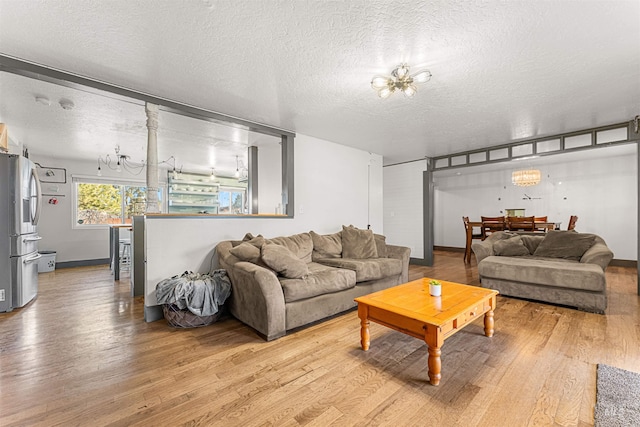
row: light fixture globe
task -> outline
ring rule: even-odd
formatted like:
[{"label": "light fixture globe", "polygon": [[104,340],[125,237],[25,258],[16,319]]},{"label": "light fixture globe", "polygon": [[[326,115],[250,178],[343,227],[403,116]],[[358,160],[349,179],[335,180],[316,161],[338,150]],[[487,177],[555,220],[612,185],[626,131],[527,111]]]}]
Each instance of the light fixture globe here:
[{"label": "light fixture globe", "polygon": [[372,88],[379,90],[388,87],[390,83],[394,83],[387,77],[381,76],[376,76],[372,79],[371,84]]},{"label": "light fixture globe", "polygon": [[409,73],[409,69],[407,65],[403,63],[404,64],[401,64],[395,69],[391,73],[396,79],[401,80],[408,76]]},{"label": "light fixture globe", "polygon": [[410,76],[408,65],[402,63],[391,72],[391,77],[378,76],[374,76],[371,82],[371,86],[377,92],[379,97],[383,99],[388,98],[391,94],[397,90],[401,91],[406,97],[410,98],[414,96],[417,91],[416,84],[421,84],[429,81],[432,75],[429,70],[421,70]]},{"label": "light fixture globe", "polygon": [[432,75],[430,71],[428,70],[422,70],[412,76],[413,82],[419,84],[428,82],[431,79]]}]

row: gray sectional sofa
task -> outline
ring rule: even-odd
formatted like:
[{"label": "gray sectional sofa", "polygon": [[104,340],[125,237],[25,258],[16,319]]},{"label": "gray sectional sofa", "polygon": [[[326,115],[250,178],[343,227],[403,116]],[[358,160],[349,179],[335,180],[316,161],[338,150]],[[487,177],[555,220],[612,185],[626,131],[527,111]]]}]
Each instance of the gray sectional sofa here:
[{"label": "gray sectional sofa", "polygon": [[481,286],[497,290],[503,295],[518,297],[574,307],[590,312],[603,313],[607,306],[607,291],[605,270],[614,255],[604,241],[597,235],[572,231],[550,231],[543,236],[533,235],[521,235],[508,232],[497,232],[492,234],[484,241],[473,243],[472,248],[476,256]]},{"label": "gray sectional sofa", "polygon": [[312,232],[268,239],[258,236],[246,235],[243,241],[222,241],[215,247],[219,267],[226,270],[232,282],[232,294],[227,304],[233,316],[253,328],[268,341],[284,336],[287,331],[303,326],[355,307],[354,298],[407,282],[410,248],[386,244],[384,236],[376,235],[370,230],[361,230],[350,226],[335,234],[323,235]]}]

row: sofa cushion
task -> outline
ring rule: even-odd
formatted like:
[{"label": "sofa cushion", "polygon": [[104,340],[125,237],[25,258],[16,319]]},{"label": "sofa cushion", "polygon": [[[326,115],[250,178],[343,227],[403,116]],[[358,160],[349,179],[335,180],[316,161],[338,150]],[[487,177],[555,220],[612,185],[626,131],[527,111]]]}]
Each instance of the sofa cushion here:
[{"label": "sofa cushion", "polygon": [[306,264],[312,261],[313,242],[309,233],[302,233],[284,237],[278,237],[266,240],[267,242],[283,246],[290,250],[296,256]]},{"label": "sofa cushion", "polygon": [[376,246],[377,254],[378,258],[386,258],[387,256],[386,237],[383,235],[375,234],[374,232],[374,238]]},{"label": "sofa cushion", "polygon": [[534,254],[537,248],[544,238],[544,236],[532,235],[526,235],[526,234],[520,236],[524,245],[528,250],[530,254]]},{"label": "sofa cushion", "polygon": [[339,258],[342,254],[342,241],[341,232],[327,235],[321,235],[313,231],[310,231],[310,235],[313,243],[313,252],[312,259],[321,258]]},{"label": "sofa cushion", "polygon": [[512,257],[490,256],[481,261],[478,265],[478,272],[481,278],[485,277],[520,283],[524,286],[530,283],[555,287],[601,292],[606,289],[605,277],[601,268],[595,264],[586,264],[564,259],[556,258],[537,259],[533,257]]},{"label": "sofa cushion", "polygon": [[328,258],[324,259],[319,259],[315,262],[333,267],[351,270],[356,273],[356,281],[361,282],[395,276],[401,274],[402,270],[402,260],[393,258],[350,259],[344,258]]},{"label": "sofa cushion", "polygon": [[495,255],[502,256],[519,256],[530,255],[529,249],[525,246],[521,237],[519,236],[513,236],[513,237],[495,242],[493,248]]},{"label": "sofa cushion", "polygon": [[279,274],[285,277],[294,279],[298,278],[302,278],[309,274],[309,270],[306,263],[301,260],[286,247],[271,243],[267,243],[262,246],[261,253],[263,262]]},{"label": "sofa cushion", "polygon": [[261,253],[261,249],[247,242],[244,242],[228,251],[239,259],[243,261],[247,261],[256,264],[260,261]]},{"label": "sofa cushion", "polygon": [[339,269],[311,262],[308,266],[310,273],[303,278],[296,279],[282,278],[280,279],[286,303],[314,297],[320,295],[338,292],[347,289],[353,288],[356,283],[356,276],[355,272],[347,269]]},{"label": "sofa cushion", "polygon": [[554,258],[561,258],[573,260],[579,260],[586,251],[594,244],[595,236],[591,234],[583,234],[573,231],[566,231],[550,230],[539,245],[534,253],[534,256]]},{"label": "sofa cushion", "polygon": [[364,230],[358,229],[352,226],[342,226],[342,258],[359,259],[377,258],[378,256],[374,235],[372,230]]}]

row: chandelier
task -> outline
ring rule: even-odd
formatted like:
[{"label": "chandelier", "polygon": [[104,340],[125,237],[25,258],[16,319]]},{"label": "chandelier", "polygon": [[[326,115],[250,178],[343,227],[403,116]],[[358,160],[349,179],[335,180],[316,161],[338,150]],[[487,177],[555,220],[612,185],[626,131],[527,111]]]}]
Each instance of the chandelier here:
[{"label": "chandelier", "polygon": [[541,180],[541,174],[540,170],[533,169],[529,170],[512,171],[512,183],[517,186],[524,187],[533,186],[539,184]]},{"label": "chandelier", "polygon": [[409,68],[406,63],[401,64],[391,72],[391,77],[379,76],[373,77],[371,84],[372,88],[376,90],[380,98],[384,99],[388,98],[391,94],[397,90],[402,91],[406,97],[412,97],[417,91],[416,84],[426,83],[433,76],[429,70],[422,70],[412,75],[409,74]]},{"label": "chandelier", "polygon": [[[104,166],[111,170],[121,173],[124,170],[134,175],[139,175],[144,170],[147,165],[145,161],[137,162],[132,161],[130,156],[121,153],[119,144],[115,146],[115,156],[113,159],[108,153],[103,159],[102,155],[98,157],[97,166],[97,176],[102,177],[102,166]],[[176,160],[174,156],[170,156],[167,160],[160,161],[157,165],[166,164],[170,166],[172,161],[173,165],[173,177],[176,178],[178,174],[182,173],[182,165],[179,171],[176,171]]]}]

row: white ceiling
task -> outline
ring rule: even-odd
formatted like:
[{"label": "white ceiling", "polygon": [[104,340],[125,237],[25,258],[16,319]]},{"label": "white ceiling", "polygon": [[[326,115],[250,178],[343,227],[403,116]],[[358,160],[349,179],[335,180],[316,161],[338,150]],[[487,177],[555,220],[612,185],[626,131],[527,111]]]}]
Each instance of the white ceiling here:
[{"label": "white ceiling", "polygon": [[[517,140],[628,121],[640,112],[640,1],[526,1],[277,0],[185,1],[75,0],[0,0],[0,53],[168,99],[382,154],[387,164],[491,146]],[[35,152],[96,160],[98,154],[112,153],[116,143],[135,160],[143,159],[146,140],[143,104],[126,102],[2,73],[0,77],[0,120],[10,125],[10,134]],[[222,157],[233,158],[251,137],[192,123],[160,116],[160,159],[173,155],[184,163],[209,168],[216,160],[212,145],[231,146]],[[415,71],[427,67],[434,75],[411,100],[397,93],[387,100],[379,99],[369,85],[373,75],[386,74],[403,61]],[[56,104],[63,98],[72,100],[76,107],[68,112]],[[34,102],[37,94],[51,99],[50,107]]]}]

